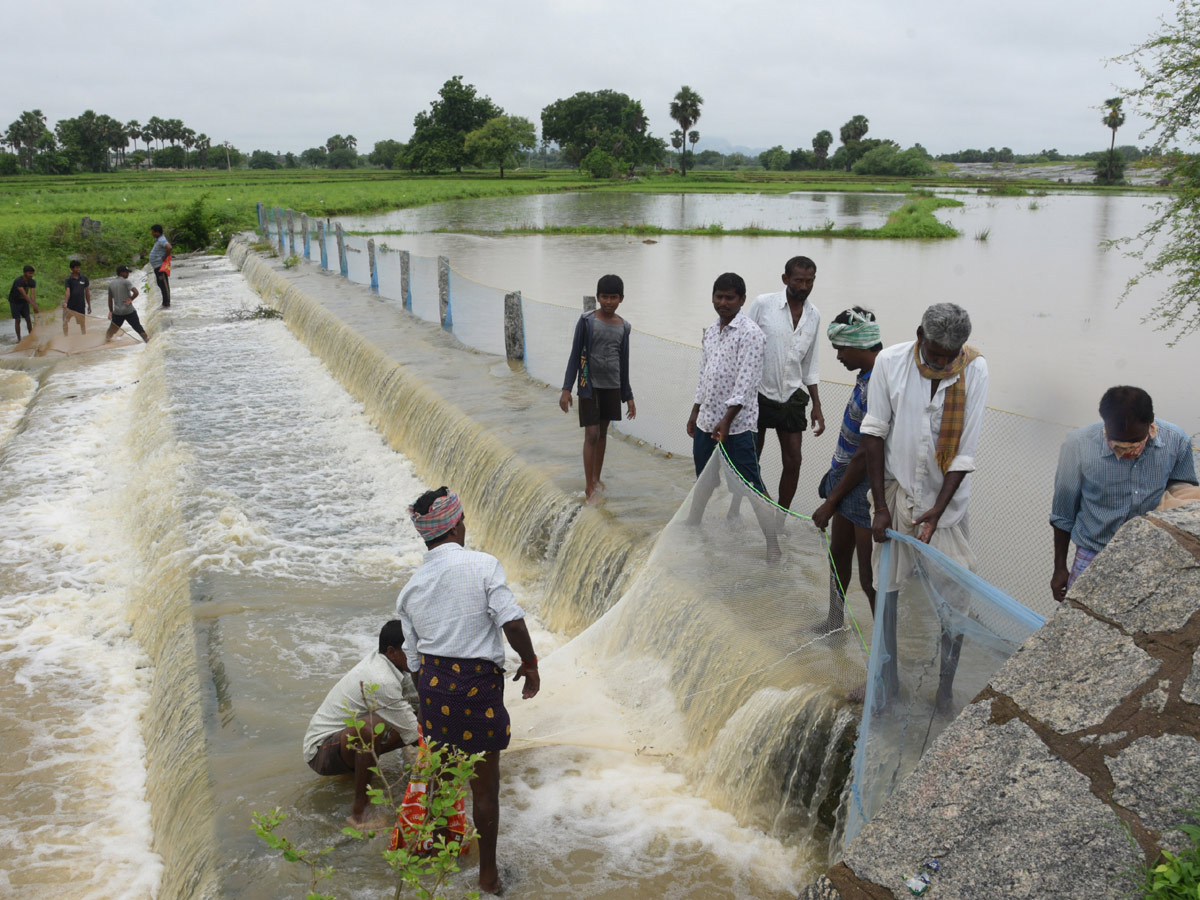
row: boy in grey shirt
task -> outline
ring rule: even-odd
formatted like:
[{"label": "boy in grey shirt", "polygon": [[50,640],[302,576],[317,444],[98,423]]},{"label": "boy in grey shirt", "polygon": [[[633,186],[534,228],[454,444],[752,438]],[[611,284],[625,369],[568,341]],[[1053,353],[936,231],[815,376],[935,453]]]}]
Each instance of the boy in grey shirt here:
[{"label": "boy in grey shirt", "polygon": [[128,266],[122,265],[116,269],[116,277],[110,280],[108,287],[108,300],[110,323],[107,332],[105,342],[109,342],[127,321],[147,344],[150,339],[142,326],[132,301],[139,296],[138,290],[130,281],[128,277],[130,270]]},{"label": "boy in grey shirt", "polygon": [[560,408],[567,413],[572,403],[572,386],[578,385],[580,426],[585,429],[583,456],[585,475],[585,499],[589,504],[598,502],[604,487],[601,477],[609,423],[621,420],[621,402],[626,402],[628,419],[636,418],[636,409],[629,381],[629,341],[631,325],[615,313],[623,299],[623,280],[617,275],[605,275],[598,280],[597,291],[598,310],[582,315],[577,324],[560,398]]}]

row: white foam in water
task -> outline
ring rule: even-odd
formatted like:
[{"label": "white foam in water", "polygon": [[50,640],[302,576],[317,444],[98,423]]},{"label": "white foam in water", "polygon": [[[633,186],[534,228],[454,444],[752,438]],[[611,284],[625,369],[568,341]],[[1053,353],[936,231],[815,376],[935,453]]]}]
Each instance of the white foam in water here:
[{"label": "white foam in water", "polygon": [[22,431],[10,439],[0,469],[0,519],[6,524],[0,547],[4,588],[0,608],[0,684],[3,695],[0,770],[8,789],[0,825],[0,885],[18,896],[35,896],[44,890],[59,898],[153,897],[162,866],[153,850],[140,719],[148,701],[148,661],[132,639],[127,618],[127,592],[132,579],[123,516],[125,479],[137,475],[121,465],[121,456],[141,350],[110,351],[86,365],[62,365],[49,375]]},{"label": "white foam in water", "polygon": [[[356,402],[278,320],[222,322],[188,327],[185,341],[174,342],[166,367],[173,402],[180,407],[175,423],[177,435],[190,449],[188,472],[194,504],[189,512],[197,569],[336,583],[348,577],[395,579],[417,566],[424,548],[407,518],[406,507],[425,489],[406,459],[390,449]],[[189,293],[186,306],[193,316],[222,316],[232,307],[259,305],[259,299],[244,282],[219,279]]]}]

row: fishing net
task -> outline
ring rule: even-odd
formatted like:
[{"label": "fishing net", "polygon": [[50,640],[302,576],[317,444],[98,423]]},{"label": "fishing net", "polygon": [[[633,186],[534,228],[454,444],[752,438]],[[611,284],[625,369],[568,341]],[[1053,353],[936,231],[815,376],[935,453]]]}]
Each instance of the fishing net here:
[{"label": "fishing net", "polygon": [[877,584],[896,586],[896,591],[879,590],[863,714],[855,751],[850,809],[846,820],[845,842],[848,846],[864,824],[873,818],[901,780],[911,773],[924,752],[955,716],[980,692],[1025,639],[1044,623],[1043,617],[1025,607],[939,551],[908,536],[889,531],[893,539],[881,545]]}]

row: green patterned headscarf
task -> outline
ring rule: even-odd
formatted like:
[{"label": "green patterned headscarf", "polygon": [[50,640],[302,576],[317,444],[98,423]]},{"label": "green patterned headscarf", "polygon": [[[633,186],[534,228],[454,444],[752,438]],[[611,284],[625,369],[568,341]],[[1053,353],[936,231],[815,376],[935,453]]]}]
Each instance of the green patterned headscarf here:
[{"label": "green patterned headscarf", "polygon": [[878,323],[870,319],[865,315],[854,310],[847,310],[846,314],[851,321],[847,324],[840,323],[835,321],[828,326],[827,333],[833,346],[865,349],[869,349],[881,343],[880,330]]}]

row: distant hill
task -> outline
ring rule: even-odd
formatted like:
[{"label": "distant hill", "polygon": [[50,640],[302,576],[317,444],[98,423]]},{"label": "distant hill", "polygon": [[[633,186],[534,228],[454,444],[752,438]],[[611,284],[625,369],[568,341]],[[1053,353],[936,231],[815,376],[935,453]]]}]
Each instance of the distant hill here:
[{"label": "distant hill", "polygon": [[695,152],[702,152],[706,150],[714,150],[724,155],[737,152],[753,158],[768,149],[764,147],[753,148],[742,145],[735,145],[721,137],[712,137],[702,136],[695,146]]}]

